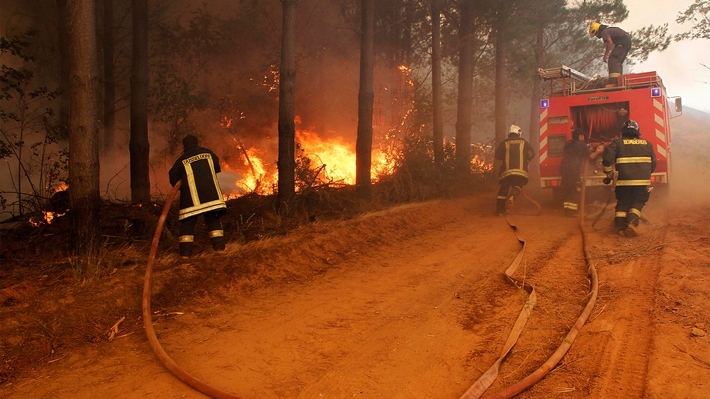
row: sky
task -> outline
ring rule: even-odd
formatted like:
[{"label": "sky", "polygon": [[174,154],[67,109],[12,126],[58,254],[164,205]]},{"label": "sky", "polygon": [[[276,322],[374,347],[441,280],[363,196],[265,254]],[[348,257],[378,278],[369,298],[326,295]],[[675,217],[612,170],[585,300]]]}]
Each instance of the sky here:
[{"label": "sky", "polygon": [[[674,42],[664,51],[651,54],[647,61],[632,66],[632,72],[656,71],[663,81],[669,96],[681,96],[684,107],[689,107],[710,113],[710,70],[702,65],[710,66],[710,39],[679,42]],[[652,2],[648,0],[624,0],[629,12],[629,17],[624,21],[616,25],[628,31],[636,30],[649,25],[658,26],[668,22],[670,33],[679,33],[690,29],[690,23],[679,25],[675,21],[679,13],[685,11],[695,0],[660,0]]]}]

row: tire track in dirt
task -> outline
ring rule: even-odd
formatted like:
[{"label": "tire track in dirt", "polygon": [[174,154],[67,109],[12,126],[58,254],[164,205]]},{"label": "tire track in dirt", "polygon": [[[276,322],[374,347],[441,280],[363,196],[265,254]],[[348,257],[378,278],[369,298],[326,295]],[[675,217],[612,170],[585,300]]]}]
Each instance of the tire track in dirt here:
[{"label": "tire track in dirt", "polygon": [[[537,369],[551,356],[576,320],[586,303],[589,290],[586,265],[583,258],[581,237],[578,233],[578,220],[552,214],[546,214],[535,220],[523,220],[519,225],[522,235],[528,240],[528,248],[525,259],[527,267],[527,280],[537,291],[537,303],[528,322],[511,354],[503,362],[498,379],[486,393],[491,394],[520,380]],[[528,392],[546,392],[533,386]]]},{"label": "tire track in dirt", "polygon": [[[601,245],[605,248],[612,248],[599,258],[601,263],[609,263],[600,268],[600,284],[609,295],[608,300],[601,299],[599,311],[590,324],[588,331],[593,333],[599,346],[595,356],[590,360],[597,365],[589,394],[589,398],[641,398],[645,396],[650,356],[652,355],[654,334],[653,316],[655,292],[661,265],[662,248],[664,244],[666,227],[647,224],[642,228],[643,236],[634,238],[606,236],[601,239]],[[664,211],[655,214],[662,218],[664,223],[666,219]]]},{"label": "tire track in dirt", "polygon": [[611,224],[600,231],[588,231],[589,241],[599,276],[599,295],[596,307],[568,354],[551,374],[527,392],[523,397],[533,397],[545,393],[544,397],[562,397],[572,399],[588,398],[592,399],[637,398],[645,397],[648,369],[653,346],[653,313],[656,284],[661,264],[661,253],[666,227],[646,225],[642,229],[643,235],[635,238],[619,237]]}]

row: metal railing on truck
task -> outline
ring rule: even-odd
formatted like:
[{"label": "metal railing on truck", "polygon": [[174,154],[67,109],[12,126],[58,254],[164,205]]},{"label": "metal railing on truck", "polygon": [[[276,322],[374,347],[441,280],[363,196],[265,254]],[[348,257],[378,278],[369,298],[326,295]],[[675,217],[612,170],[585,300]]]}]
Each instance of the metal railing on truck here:
[{"label": "metal railing on truck", "polygon": [[646,72],[635,74],[630,74],[622,75],[619,86],[611,87],[605,87],[608,82],[608,78],[599,76],[591,77],[568,66],[562,65],[563,66],[551,68],[539,68],[538,73],[539,77],[549,84],[547,90],[549,96],[556,97],[565,96],[600,90],[620,90],[633,89],[647,87],[664,87],[661,78],[654,72]]}]

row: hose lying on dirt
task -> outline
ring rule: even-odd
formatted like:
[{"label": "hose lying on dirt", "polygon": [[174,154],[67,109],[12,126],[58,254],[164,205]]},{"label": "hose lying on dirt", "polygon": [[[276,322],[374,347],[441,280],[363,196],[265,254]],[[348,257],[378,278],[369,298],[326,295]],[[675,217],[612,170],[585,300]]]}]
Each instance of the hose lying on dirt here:
[{"label": "hose lying on dirt", "polygon": [[144,327],[150,345],[156,355],[166,368],[174,375],[188,385],[197,390],[213,398],[220,399],[240,399],[236,396],[219,390],[196,378],[185,371],[164,351],[156,336],[153,326],[150,306],[151,286],[151,280],[152,270],[158,245],[162,232],[163,226],[173,200],[179,190],[181,184],[179,181],[170,193],[167,199],[156,228],[151,247],[146,267],[146,272],[144,280],[142,308]]},{"label": "hose lying on dirt", "polygon": [[513,277],[513,276],[523,257],[526,247],[526,243],[518,234],[517,226],[511,223],[506,213],[506,220],[515,233],[517,240],[523,245],[514,260],[505,271],[504,276],[509,283],[520,289],[524,290],[527,294],[527,299],[507,339],[499,357],[496,361],[464,394],[460,399],[476,399],[481,397],[497,378],[499,367],[502,362],[516,343],[525,325],[530,318],[532,310],[536,303],[536,294],[534,288],[529,284]]},{"label": "hose lying on dirt", "polygon": [[[508,399],[522,392],[541,380],[558,364],[568,351],[594,308],[598,293],[598,275],[589,249],[588,238],[584,223],[586,188],[586,175],[587,167],[586,162],[584,166],[579,225],[582,235],[584,256],[588,267],[588,272],[591,280],[590,287],[589,300],[577,320],[556,350],[538,369],[521,380],[493,394],[484,397],[483,399]],[[505,344],[503,353],[492,367],[477,380],[471,388],[463,395],[460,399],[479,399],[493,382],[497,375],[499,366],[501,362],[515,343],[521,331],[516,331],[519,327],[522,331],[524,321],[521,326],[517,326],[523,314],[529,315],[531,309],[527,311],[528,299]],[[517,262],[524,249],[524,242],[518,237],[517,227],[508,222],[515,232],[518,239],[523,244],[523,248],[516,258]],[[530,287],[531,298],[534,294],[534,290]],[[510,269],[506,270],[506,276]]]}]

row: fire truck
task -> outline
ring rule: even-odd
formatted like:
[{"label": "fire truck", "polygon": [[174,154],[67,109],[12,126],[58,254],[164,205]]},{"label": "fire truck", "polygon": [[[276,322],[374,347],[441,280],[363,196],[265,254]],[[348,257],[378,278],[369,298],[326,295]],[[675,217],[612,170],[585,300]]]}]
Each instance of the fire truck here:
[{"label": "fire truck", "polygon": [[[632,118],[639,124],[641,137],[651,142],[657,157],[657,166],[651,177],[653,187],[668,187],[671,175],[671,131],[670,126],[671,112],[668,100],[675,98],[675,117],[682,111],[680,97],[668,98],[662,81],[656,72],[633,73],[620,76],[617,86],[607,87],[607,78],[593,78],[564,65],[557,68],[539,69],[538,73],[543,81],[543,97],[540,103],[540,134],[539,153],[541,184],[542,188],[551,188],[558,199],[561,182],[560,167],[566,142],[571,139],[573,129],[582,129],[589,139],[588,143],[594,146],[606,144],[619,135],[624,122]],[[602,170],[601,155],[588,164],[586,186],[603,186],[605,175]]]}]

